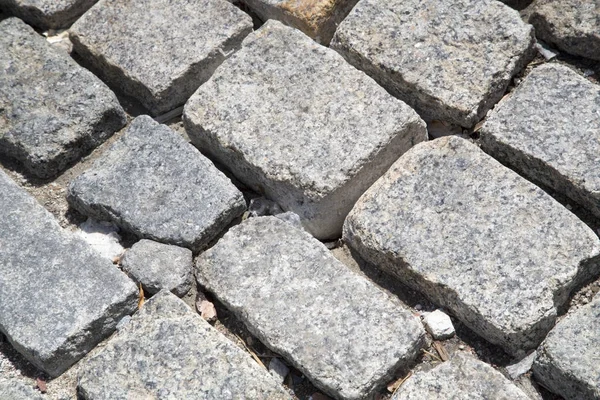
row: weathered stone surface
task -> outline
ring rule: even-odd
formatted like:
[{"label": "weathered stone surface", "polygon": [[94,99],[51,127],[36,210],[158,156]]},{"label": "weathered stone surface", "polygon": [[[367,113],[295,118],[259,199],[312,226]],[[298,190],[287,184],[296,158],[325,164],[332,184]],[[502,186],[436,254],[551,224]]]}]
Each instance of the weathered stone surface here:
[{"label": "weathered stone surface", "polygon": [[409,365],[417,356],[424,341],[424,331],[419,321],[398,301],[393,299],[365,278],[353,272],[331,255],[326,247],[306,233],[274,217],[250,218],[232,229],[213,247],[198,258],[196,276],[200,284],[215,294],[224,305],[235,313],[261,341],[304,373],[318,387],[338,399],[364,399],[390,380],[397,369]]},{"label": "weathered stone surface", "polygon": [[442,363],[433,369],[426,372],[420,372],[407,379],[392,398],[392,400],[437,400],[444,398],[478,400],[529,400],[529,397],[500,373],[486,363],[477,360],[465,354],[457,353],[450,361]]},{"label": "weathered stone surface", "polygon": [[144,238],[198,250],[223,229],[236,217],[242,214],[245,208],[245,202],[241,193],[214,165],[191,145],[164,125],[160,125],[147,116],[140,116],[133,121],[124,135],[88,170],[71,182],[68,189],[68,201],[77,209],[84,214],[100,219],[111,220],[124,229]]},{"label": "weathered stone surface", "polygon": [[0,0],[0,8],[4,9],[28,23],[39,28],[44,30],[52,28],[53,29],[65,28],[69,26],[95,3],[99,0]]},{"label": "weathered stone surface", "polygon": [[564,318],[549,334],[538,350],[538,356],[533,365],[534,376],[545,387],[569,400],[595,400],[600,399],[600,353],[597,348],[600,341],[600,295],[597,295],[592,302]]},{"label": "weathered stone surface", "polygon": [[205,82],[224,59],[239,46],[243,38],[252,31],[252,22],[249,16],[231,4],[220,0],[141,0],[135,1],[101,0],[78,20],[69,31],[75,50],[106,83],[124,93],[137,99],[154,115],[166,112],[184,103],[201,84]]},{"label": "weathered stone surface", "polygon": [[180,297],[184,296],[192,287],[192,253],[189,249],[155,242],[150,240],[143,239],[133,245],[131,249],[126,252],[121,262],[124,271],[137,283],[141,283],[144,291],[151,295],[163,290],[167,290]]},{"label": "weathered stone surface", "polygon": [[82,367],[78,382],[78,392],[85,400],[144,399],[250,399],[290,399],[289,395],[277,384],[267,371],[263,369],[238,347],[204,321],[183,302],[167,291],[161,291],[146,303],[125,327],[115,335],[101,352],[87,361]]},{"label": "weathered stone surface", "polygon": [[125,125],[126,117],[114,94],[94,75],[80,66],[67,55],[55,49],[31,28],[16,18],[10,18],[0,22],[0,110],[0,153],[20,161],[30,173],[42,178],[48,178],[56,175]]},{"label": "weathered stone surface", "polygon": [[24,382],[18,381],[14,379],[4,379],[0,378],[0,400],[44,400],[44,397],[30,385],[25,384]]},{"label": "weathered stone surface", "polygon": [[534,25],[536,36],[568,53],[593,59],[600,60],[600,3],[596,0],[538,0],[533,7],[533,11],[530,16],[529,22]]},{"label": "weathered stone surface", "polygon": [[495,0],[361,0],[340,25],[331,43],[331,47],[337,50],[353,65],[369,74],[390,92],[410,105],[426,120],[440,120],[468,127],[475,125],[503,95],[511,79],[534,55],[534,36],[532,27],[521,20],[518,12]]},{"label": "weathered stone surface", "polygon": [[349,215],[344,226],[344,239],[367,260],[423,293],[436,303],[448,309],[468,326],[489,341],[503,347],[507,352],[518,355],[537,346],[554,324],[558,307],[564,304],[570,291],[584,280],[599,273],[600,242],[594,232],[546,193],[496,161],[468,141],[454,137],[446,137],[417,145],[397,161],[384,176],[363,195]]},{"label": "weathered stone surface", "polygon": [[593,84],[566,66],[555,64],[547,64],[534,69],[509,97],[501,102],[491,114],[480,131],[484,150],[535,182],[540,182],[566,195],[600,217],[600,120],[600,86]]},{"label": "weathered stone surface", "polygon": [[348,65],[337,53],[317,44],[301,33],[276,21],[270,21],[244,41],[242,49],[223,64],[206,84],[202,85],[184,107],[184,120],[186,129],[194,144],[229,167],[239,179],[278,203],[286,210],[298,214],[306,228],[315,236],[322,239],[339,237],[344,218],[360,195],[405,151],[416,143],[426,139],[425,125],[413,110],[390,95],[364,74]]},{"label": "weathered stone surface", "polygon": [[262,20],[275,19],[297,28],[318,42],[327,45],[331,39],[339,23],[343,20],[358,1],[359,0],[243,0]]},{"label": "weathered stone surface", "polygon": [[0,224],[0,330],[23,356],[51,376],[59,375],[83,356],[104,338],[111,334],[120,318],[135,311],[137,300],[137,290],[132,281],[110,263],[94,251],[82,240],[63,230],[49,213],[31,197],[10,180],[6,174],[0,171],[0,206],[2,217]]}]

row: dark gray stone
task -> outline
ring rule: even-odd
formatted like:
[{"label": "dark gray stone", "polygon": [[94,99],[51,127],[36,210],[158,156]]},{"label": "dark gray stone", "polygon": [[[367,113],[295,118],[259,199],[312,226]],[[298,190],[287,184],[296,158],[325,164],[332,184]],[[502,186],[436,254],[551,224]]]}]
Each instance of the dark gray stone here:
[{"label": "dark gray stone", "polygon": [[147,116],[140,116],[133,121],[123,136],[95,162],[93,166],[70,183],[68,190],[68,201],[80,212],[101,220],[111,220],[121,227],[141,237],[196,250],[200,249],[245,210],[245,202],[242,195],[226,176],[195,148],[166,126],[160,125]]},{"label": "dark gray stone", "polygon": [[539,182],[567,196],[600,217],[600,171],[598,167],[600,160],[600,86],[593,84],[566,66],[555,64],[547,64],[534,69],[509,97],[502,101],[493,111],[480,131],[484,150],[504,163],[535,182]]},{"label": "dark gray stone", "polygon": [[137,302],[137,290],[132,281],[80,239],[62,229],[53,217],[31,197],[8,178],[6,174],[0,171],[0,208],[2,215],[0,226],[0,329],[17,351],[39,368],[51,376],[59,375],[81,358],[99,342],[113,332],[117,323],[122,317],[135,311]]},{"label": "dark gray stone", "polygon": [[203,320],[182,301],[167,291],[161,291],[146,303],[127,325],[112,338],[101,352],[85,362],[80,371],[78,379],[78,393],[87,400],[144,399],[187,399],[191,400],[256,399],[291,399],[289,395],[276,383],[267,370],[263,369],[247,354]]},{"label": "dark gray stone", "polygon": [[593,231],[545,192],[494,160],[469,141],[453,137],[446,137],[417,145],[403,156],[360,199],[345,221],[344,240],[366,260],[397,277],[406,284],[422,292],[434,302],[451,311],[455,316],[481,336],[517,357],[536,347],[555,324],[558,307],[564,305],[572,289],[599,273],[600,241]]},{"label": "dark gray stone", "polygon": [[543,386],[569,400],[600,400],[600,353],[597,348],[600,341],[600,295],[596,295],[593,301],[587,305],[567,316],[551,331],[538,350],[538,356],[533,365],[534,376]]},{"label": "dark gray stone", "polygon": [[43,30],[66,28],[97,2],[99,0],[0,0],[0,8],[4,9],[28,23]]},{"label": "dark gray stone", "polygon": [[192,287],[192,253],[189,249],[155,242],[150,240],[143,239],[133,245],[131,249],[126,252],[121,261],[123,269],[137,284],[141,283],[145,293],[152,295],[164,289],[170,291],[179,297],[184,296]]},{"label": "dark gray stone", "polygon": [[337,50],[353,65],[369,74],[390,92],[413,107],[425,120],[439,120],[467,127],[474,126],[503,95],[512,78],[535,54],[533,28],[522,21],[518,12],[495,0],[361,0],[339,27],[331,43],[331,47]]},{"label": "dark gray stone", "polygon": [[102,0],[81,17],[70,30],[70,37],[73,42],[74,49],[97,74],[112,87],[138,100],[154,115],[165,113],[185,103],[198,87],[207,80],[228,55],[238,48],[243,38],[252,31],[252,18],[233,5],[221,0],[138,0],[134,1]]},{"label": "dark gray stone", "polygon": [[332,256],[326,247],[306,232],[274,217],[259,217],[248,219],[225,234],[214,247],[199,256],[196,266],[196,276],[200,284],[210,291],[245,323],[249,330],[271,349],[282,356],[309,378],[317,387],[338,399],[365,399],[390,380],[398,369],[408,367],[417,357],[425,339],[424,331],[419,321],[397,300],[393,299],[368,280],[352,271]]},{"label": "dark gray stone", "polygon": [[392,400],[428,400],[451,399],[486,400],[531,400],[528,396],[500,373],[489,365],[463,353],[458,353],[449,361],[441,364],[429,371],[416,373],[405,381],[392,398]]},{"label": "dark gray stone", "polygon": [[22,381],[18,381],[15,379],[6,379],[0,378],[0,400],[44,400],[45,398],[41,395],[39,391],[35,390],[32,385],[28,385]]},{"label": "dark gray stone", "polygon": [[321,240],[340,237],[343,220],[358,198],[399,156],[413,145],[426,139],[425,124],[412,109],[389,94],[363,73],[350,66],[336,52],[319,45],[300,32],[275,21],[269,21],[245,40],[242,49],[224,63],[207,83],[201,86],[184,108],[184,124],[193,143],[228,167],[240,180],[277,203],[285,210],[299,215],[305,228]]},{"label": "dark gray stone", "polygon": [[66,54],[54,48],[31,28],[17,18],[10,18],[0,22],[0,103],[0,153],[18,160],[32,174],[41,178],[53,177],[125,125],[126,117],[114,94],[94,75],[81,67]]}]

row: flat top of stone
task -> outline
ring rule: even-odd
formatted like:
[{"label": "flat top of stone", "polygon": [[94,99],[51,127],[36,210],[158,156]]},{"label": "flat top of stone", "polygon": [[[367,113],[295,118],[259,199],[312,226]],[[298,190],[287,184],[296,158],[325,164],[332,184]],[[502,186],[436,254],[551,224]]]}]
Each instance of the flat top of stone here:
[{"label": "flat top of stone", "polygon": [[114,94],[93,74],[80,66],[66,54],[54,48],[30,27],[17,18],[9,18],[0,22],[0,70],[4,72],[0,76],[0,141],[4,148],[1,152],[29,157],[34,165],[42,160],[57,158],[76,151],[73,147],[81,146],[81,141],[91,141],[98,132],[92,132],[94,127],[106,117],[107,113],[113,113],[114,127],[113,132],[124,126],[126,117]]},{"label": "flat top of stone", "polygon": [[245,203],[242,195],[226,176],[195,148],[167,127],[159,124],[147,116],[140,116],[133,121],[123,136],[109,148],[93,166],[69,184],[69,201],[82,212],[100,219],[109,218],[122,227],[142,237],[194,249],[202,247],[245,209]]},{"label": "flat top of stone", "polygon": [[457,353],[450,361],[445,362],[426,372],[420,372],[407,379],[392,398],[392,400],[428,400],[451,399],[488,400],[529,400],[528,396],[499,372],[489,365],[465,354]]},{"label": "flat top of stone", "polygon": [[109,261],[104,259],[80,239],[62,229],[51,214],[20,188],[4,173],[0,171],[0,207],[3,211],[3,219],[0,225],[0,329],[18,351],[34,364],[51,375],[58,375],[89,351],[94,345],[110,334],[121,317],[134,311],[137,299],[137,291],[135,285]]},{"label": "flat top of stone", "polygon": [[15,379],[4,379],[0,378],[0,400],[44,400],[45,398],[41,395],[39,391],[35,390],[33,387]]},{"label": "flat top of stone", "polygon": [[244,39],[243,48],[223,63],[208,82],[201,86],[185,106],[184,116],[188,123],[200,126],[224,146],[242,153],[247,162],[264,173],[271,180],[289,182],[292,186],[304,188],[307,196],[318,199],[330,193],[353,177],[374,152],[396,135],[402,133],[406,125],[422,123],[415,112],[402,102],[394,98],[363,73],[350,66],[337,53],[314,42],[300,32],[271,19],[259,30]]},{"label": "flat top of stone", "polygon": [[232,229],[213,247],[197,259],[196,274],[199,283],[217,296],[224,304],[241,318],[248,327],[260,340],[303,372],[314,384],[335,397],[347,399],[361,399],[367,397],[375,388],[391,379],[395,370],[413,362],[424,339],[424,332],[420,323],[400,302],[393,299],[365,278],[353,272],[331,255],[327,248],[307,233],[274,217],[250,218]]},{"label": "flat top of stone", "polygon": [[[518,60],[533,44],[532,26],[523,23],[518,12],[495,0],[361,0],[337,29],[331,46],[360,55],[378,68],[384,69],[388,74],[395,73],[394,78],[403,87],[399,89],[417,102],[433,98],[436,112],[427,118],[446,120],[451,119],[464,126],[474,125],[486,110],[503,96],[497,87],[506,86]],[[440,105],[458,109],[463,116],[452,116],[440,110]],[[424,104],[419,112],[428,113],[427,104]]]},{"label": "flat top of stone", "polygon": [[484,146],[487,141],[498,142],[516,149],[528,157],[539,159],[575,184],[584,188],[588,191],[600,196],[600,155],[600,86],[592,83],[568,67],[558,64],[546,64],[533,70],[510,96],[497,105],[486,121],[481,130]]},{"label": "flat top of stone", "polygon": [[98,0],[0,0],[0,7],[4,7],[8,9],[17,16],[21,18],[29,23],[42,29],[57,28],[61,28],[66,27],[73,22]]},{"label": "flat top of stone", "polygon": [[140,82],[149,89],[153,95],[157,95],[169,88],[174,80],[182,77],[192,64],[197,63],[206,58],[215,56],[221,46],[239,31],[252,26],[251,18],[241,10],[226,1],[218,0],[139,0],[133,1],[111,0],[101,0],[72,26],[71,32],[99,57],[103,57],[109,63],[123,69],[127,77]]},{"label": "flat top of stone", "polygon": [[263,369],[243,351],[203,320],[182,301],[167,291],[163,291],[150,299],[122,330],[112,338],[101,352],[85,362],[79,375],[78,388],[84,399],[107,400],[130,398],[208,399],[290,399],[289,395],[276,383],[267,370]]},{"label": "flat top of stone", "polygon": [[[600,242],[594,232],[546,193],[496,161],[468,141],[454,137],[445,137],[417,145],[397,161],[359,200],[346,220],[344,236],[354,246],[370,249],[380,255],[378,261],[391,260],[395,268],[421,277],[427,281],[427,288],[442,287],[453,294],[446,301],[453,305],[457,301],[468,315],[478,314],[489,324],[507,335],[518,335],[547,319],[553,320],[556,315],[556,306],[565,301],[568,292],[586,272],[584,263],[600,254]],[[500,344],[513,353],[520,344],[516,341]],[[538,332],[539,341],[545,336],[545,332]]]}]

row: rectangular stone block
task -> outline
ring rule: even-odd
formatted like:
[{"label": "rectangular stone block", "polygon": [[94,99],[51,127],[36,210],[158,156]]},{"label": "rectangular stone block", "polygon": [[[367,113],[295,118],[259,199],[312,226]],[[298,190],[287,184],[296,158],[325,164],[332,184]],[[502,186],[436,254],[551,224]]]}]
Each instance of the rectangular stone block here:
[{"label": "rectangular stone block", "polygon": [[592,83],[569,68],[559,64],[547,64],[534,69],[509,97],[502,101],[493,111],[480,131],[484,150],[504,163],[535,182],[539,182],[565,195],[600,217],[600,175],[598,167],[600,160],[600,86]]},{"label": "rectangular stone block", "polygon": [[300,32],[275,21],[269,21],[245,40],[242,49],[223,64],[208,82],[200,87],[184,108],[185,127],[193,143],[228,167],[241,181],[275,201],[286,211],[292,211],[299,215],[304,226],[318,239],[339,238],[343,221],[357,199],[400,155],[416,143],[427,139],[425,124],[411,108],[391,96],[366,75],[350,66],[336,52],[319,45]]},{"label": "rectangular stone block", "polygon": [[180,136],[164,125],[160,125],[148,116],[140,116],[133,121],[123,136],[110,147],[92,166],[69,184],[67,198],[72,206],[84,214],[100,220],[108,220],[140,237],[188,248],[199,250],[211,240],[233,220],[244,212],[246,205],[242,194],[225,175],[195,148]]},{"label": "rectangular stone block", "polygon": [[249,219],[233,228],[213,247],[198,258],[196,268],[198,283],[210,291],[245,323],[249,330],[267,346],[285,358],[310,379],[315,386],[337,399],[365,399],[391,380],[398,369],[411,367],[425,341],[423,326],[398,300],[393,299],[374,284],[349,269],[331,255],[325,246],[305,232],[275,217],[259,217]]},{"label": "rectangular stone block", "polygon": [[133,313],[136,309],[138,292],[135,285],[109,261],[104,259],[82,240],[62,229],[50,213],[0,171],[0,208],[2,212],[0,223],[0,330],[19,353],[36,366],[51,376],[59,375],[81,358],[98,343],[113,332],[117,323],[123,316]]},{"label": "rectangular stone block", "polygon": [[133,1],[111,0],[101,0],[72,26],[69,33],[75,50],[88,66],[110,86],[138,100],[154,115],[165,113],[185,103],[198,87],[208,79],[225,58],[238,48],[243,38],[252,31],[252,21],[250,16],[228,2],[220,0],[141,0]]},{"label": "rectangular stone block", "polygon": [[105,348],[82,366],[78,379],[78,393],[87,400],[144,399],[201,399],[205,400],[246,399],[291,400],[290,396],[275,381],[267,371],[261,367],[246,353],[213,328],[183,302],[167,291],[161,291],[150,299],[122,330],[110,340]]},{"label": "rectangular stone block", "polygon": [[49,178],[55,176],[125,125],[126,117],[114,94],[93,74],[81,67],[66,54],[54,48],[31,28],[16,18],[10,18],[0,22],[0,110],[0,153],[21,162],[28,172],[40,178]]},{"label": "rectangular stone block", "polygon": [[468,141],[454,137],[446,137],[417,145],[403,156],[360,199],[347,218],[344,227],[344,240],[366,260],[397,277],[406,284],[422,292],[434,302],[449,310],[466,325],[484,338],[516,356],[520,356],[540,343],[556,322],[557,308],[564,305],[571,290],[583,282],[599,274],[600,241],[593,231],[545,192],[496,161]]},{"label": "rectangular stone block", "polygon": [[66,28],[70,25],[99,0],[0,0],[0,9],[3,9],[20,18],[26,22],[42,30]]},{"label": "rectangular stone block", "polygon": [[520,71],[533,56],[535,39],[532,27],[521,20],[518,12],[496,0],[361,0],[338,28],[330,46],[341,53],[348,62],[370,75],[391,93],[411,106],[426,120],[439,120],[467,127],[474,126],[503,95],[513,76]]}]

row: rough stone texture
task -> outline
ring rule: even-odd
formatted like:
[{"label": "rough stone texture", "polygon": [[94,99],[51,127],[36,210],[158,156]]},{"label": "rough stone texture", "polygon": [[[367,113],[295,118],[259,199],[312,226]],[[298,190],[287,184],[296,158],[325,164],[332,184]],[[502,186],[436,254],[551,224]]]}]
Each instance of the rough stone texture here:
[{"label": "rough stone texture", "polygon": [[184,296],[192,287],[192,252],[188,249],[156,242],[149,240],[143,239],[133,245],[131,249],[126,252],[121,262],[124,271],[137,283],[141,283],[145,293],[152,295],[162,290],[167,290],[180,297]]},{"label": "rough stone texture", "polygon": [[273,380],[268,371],[263,369],[246,353],[205,322],[182,301],[167,291],[162,291],[146,303],[132,319],[107,345],[99,354],[91,358],[82,366],[78,382],[78,392],[85,400],[144,399],[273,399],[290,399],[289,395]]},{"label": "rough stone texture", "polygon": [[28,23],[43,30],[65,28],[69,26],[87,10],[99,0],[0,0],[0,8],[4,9]]},{"label": "rough stone texture", "polygon": [[489,365],[464,354],[458,352],[450,361],[442,363],[430,371],[417,373],[406,380],[392,398],[392,400],[429,400],[452,399],[487,400],[530,400],[528,396],[496,370]]},{"label": "rough stone texture", "polygon": [[435,311],[427,314],[423,319],[423,321],[427,330],[432,336],[435,340],[442,340],[450,338],[455,335],[455,330],[450,317],[446,314],[439,310],[435,310]]},{"label": "rough stone texture", "polygon": [[9,379],[5,380],[0,378],[0,400],[44,400],[45,398],[36,390],[33,387],[15,379]]},{"label": "rough stone texture", "polygon": [[0,22],[0,110],[0,153],[20,161],[30,173],[42,178],[48,178],[56,175],[125,125],[126,117],[114,94],[94,75],[81,67],[66,54],[54,48],[31,28],[16,18],[10,18]]},{"label": "rough stone texture", "polygon": [[593,84],[569,68],[558,64],[546,64],[533,70],[509,97],[501,102],[491,114],[480,131],[484,150],[532,180],[548,186],[566,195],[600,217],[600,120],[600,86]]},{"label": "rough stone texture", "polygon": [[511,79],[534,55],[534,36],[532,27],[521,20],[518,12],[495,0],[361,0],[339,27],[331,43],[331,47],[337,50],[353,65],[369,74],[390,92],[410,105],[425,119],[445,121],[467,127],[474,126],[503,95]]},{"label": "rough stone texture", "polygon": [[82,357],[100,341],[111,334],[120,318],[135,311],[137,300],[136,286],[120,271],[90,248],[84,241],[63,230],[50,213],[0,171],[0,208],[2,212],[2,222],[0,226],[0,330],[8,339],[15,349],[36,366],[52,376],[57,376]]},{"label": "rough stone texture", "polygon": [[553,44],[561,50],[571,54],[589,58],[600,61],[600,3],[596,0],[538,0],[533,7],[529,22],[534,25],[537,36],[547,42]]},{"label": "rough stone texture", "polygon": [[417,356],[424,341],[424,331],[420,323],[407,309],[365,278],[353,272],[331,255],[326,247],[308,234],[274,217],[250,218],[232,229],[213,247],[198,257],[196,275],[199,283],[209,290],[244,322],[250,331],[272,350],[281,355],[308,377],[317,387],[339,399],[364,399],[390,380],[397,369],[408,366]]},{"label": "rough stone texture", "polygon": [[280,20],[286,24],[299,29],[318,42],[327,45],[331,39],[339,23],[343,20],[358,1],[359,0],[242,0],[263,20],[273,19]]},{"label": "rough stone texture", "polygon": [[221,0],[141,0],[133,1],[111,0],[101,0],[79,19],[69,31],[75,50],[105,82],[126,94],[137,99],[154,115],[164,113],[185,103],[198,87],[208,79],[229,53],[238,48],[243,38],[252,31],[252,22],[249,16],[231,4]]},{"label": "rough stone texture", "polygon": [[547,388],[569,400],[595,400],[600,399],[600,353],[597,346],[600,341],[600,295],[597,295],[592,302],[566,317],[551,331],[538,350],[538,356],[534,363],[533,368],[535,378]]},{"label": "rough stone texture", "polygon": [[126,132],[93,166],[70,183],[68,190],[68,201],[83,214],[99,219],[111,220],[124,229],[144,238],[198,250],[206,244],[236,217],[242,214],[245,208],[245,202],[241,193],[214,165],[191,145],[164,125],[160,125],[147,116],[140,116],[133,121]]},{"label": "rough stone texture", "polygon": [[467,140],[450,136],[417,145],[397,161],[384,176],[364,194],[346,219],[344,233],[345,241],[367,260],[428,296],[431,300],[449,310],[469,327],[489,341],[503,347],[507,352],[518,356],[539,344],[556,322],[556,308],[564,304],[570,291],[587,279],[599,273],[600,241],[593,231],[543,191],[493,159]]},{"label": "rough stone texture", "polygon": [[364,74],[350,66],[335,52],[319,45],[298,31],[275,21],[269,21],[245,40],[242,49],[225,62],[207,83],[201,86],[184,108],[184,120],[186,129],[193,143],[229,167],[239,179],[278,203],[283,209],[297,213],[306,228],[315,236],[322,239],[339,237],[344,218],[360,195],[405,151],[416,143],[426,139],[425,124],[412,109],[390,95]]}]

